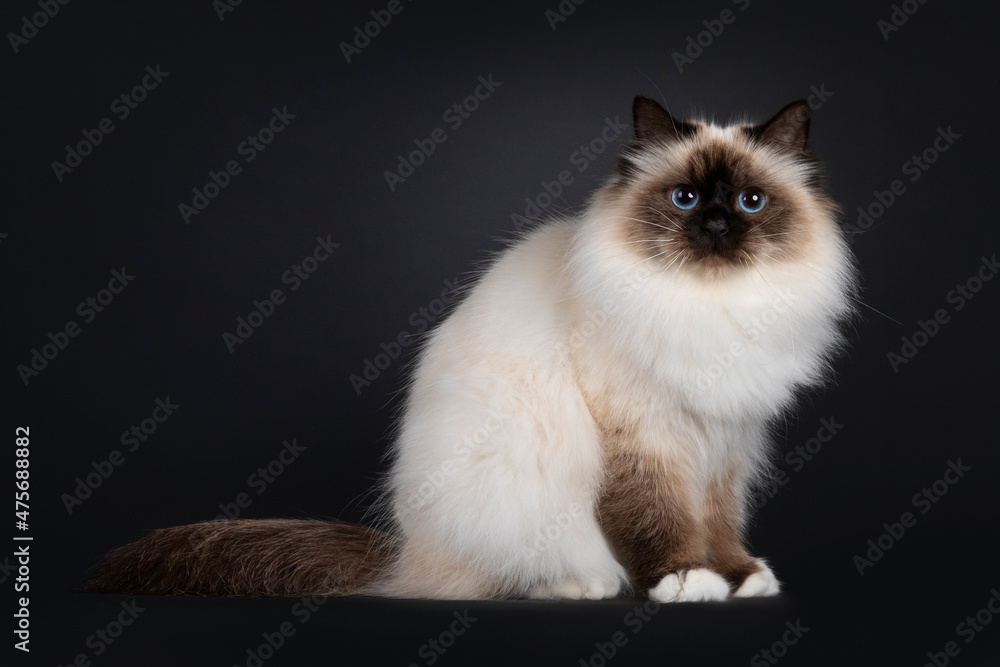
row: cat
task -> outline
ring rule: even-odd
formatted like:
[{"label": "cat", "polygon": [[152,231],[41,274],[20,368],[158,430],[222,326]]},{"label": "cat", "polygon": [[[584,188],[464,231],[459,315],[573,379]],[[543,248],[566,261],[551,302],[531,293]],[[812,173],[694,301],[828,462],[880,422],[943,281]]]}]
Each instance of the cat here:
[{"label": "cat", "polygon": [[314,520],[235,520],[166,528],[112,552],[96,570],[87,590],[118,593],[238,595],[361,594],[419,598],[474,599],[498,597],[600,599],[635,590],[660,603],[777,595],[781,586],[765,560],[750,556],[743,545],[750,493],[768,474],[770,426],[790,408],[798,392],[827,378],[832,357],[842,346],[856,283],[856,266],[836,220],[837,207],[825,192],[821,167],[807,145],[810,111],[806,101],[792,102],[763,124],[676,120],[658,102],[638,95],[633,104],[635,139],[622,150],[613,173],[578,216],[551,219],[516,240],[498,256],[449,317],[433,331],[418,356],[398,426],[381,506],[388,530]]}]

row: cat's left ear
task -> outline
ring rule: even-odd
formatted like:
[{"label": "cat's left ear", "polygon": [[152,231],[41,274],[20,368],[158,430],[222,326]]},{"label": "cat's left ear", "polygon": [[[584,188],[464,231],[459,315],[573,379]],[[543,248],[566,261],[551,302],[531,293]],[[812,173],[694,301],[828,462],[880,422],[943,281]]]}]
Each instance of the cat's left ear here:
[{"label": "cat's left ear", "polygon": [[762,141],[796,152],[807,152],[807,144],[809,125],[811,114],[810,108],[806,100],[798,100],[787,105],[772,118],[765,123],[753,129],[753,134]]},{"label": "cat's left ear", "polygon": [[694,133],[695,129],[690,123],[676,120],[670,116],[669,112],[653,99],[641,95],[634,97],[633,108],[633,118],[636,142],[641,145],[657,141],[669,142]]},{"label": "cat's left ear", "polygon": [[669,112],[653,99],[641,95],[634,97],[633,108],[633,119],[635,138],[630,144],[628,149],[619,156],[617,167],[618,173],[627,180],[633,178],[638,170],[636,161],[637,155],[652,147],[670,143],[697,133],[697,128],[693,124],[674,119]]}]

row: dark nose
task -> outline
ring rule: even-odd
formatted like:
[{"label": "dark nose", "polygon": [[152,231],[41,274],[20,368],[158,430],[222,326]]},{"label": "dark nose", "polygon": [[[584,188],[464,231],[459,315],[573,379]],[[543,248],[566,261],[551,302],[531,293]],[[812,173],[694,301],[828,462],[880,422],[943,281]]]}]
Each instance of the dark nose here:
[{"label": "dark nose", "polygon": [[729,226],[723,217],[710,217],[703,223],[702,228],[707,235],[714,241],[717,241],[729,231]]}]

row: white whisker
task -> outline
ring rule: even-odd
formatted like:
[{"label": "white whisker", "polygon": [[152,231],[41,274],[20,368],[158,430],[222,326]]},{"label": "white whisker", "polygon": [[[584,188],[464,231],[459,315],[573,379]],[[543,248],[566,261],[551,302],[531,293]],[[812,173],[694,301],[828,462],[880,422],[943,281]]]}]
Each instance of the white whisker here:
[{"label": "white whisker", "polygon": [[653,222],[648,220],[639,219],[626,216],[615,216],[619,219],[631,220],[663,229],[667,231],[677,231],[664,226]]}]

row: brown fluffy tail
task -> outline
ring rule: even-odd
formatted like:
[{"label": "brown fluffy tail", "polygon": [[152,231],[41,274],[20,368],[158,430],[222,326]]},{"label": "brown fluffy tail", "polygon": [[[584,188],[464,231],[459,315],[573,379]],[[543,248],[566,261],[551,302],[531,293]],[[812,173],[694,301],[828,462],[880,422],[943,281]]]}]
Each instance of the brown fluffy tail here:
[{"label": "brown fluffy tail", "polygon": [[308,520],[269,519],[218,521],[160,529],[135,542],[113,550],[97,568],[84,590],[98,593],[213,596],[232,595],[254,596],[347,595],[363,592],[394,562],[398,547],[396,538],[374,529],[354,524]]}]

